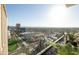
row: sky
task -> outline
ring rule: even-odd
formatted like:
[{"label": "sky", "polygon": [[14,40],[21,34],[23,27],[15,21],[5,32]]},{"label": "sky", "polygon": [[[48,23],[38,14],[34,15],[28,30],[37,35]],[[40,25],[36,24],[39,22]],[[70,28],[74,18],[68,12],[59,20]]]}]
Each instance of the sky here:
[{"label": "sky", "polygon": [[32,27],[79,27],[79,22],[78,24],[79,20],[79,5],[71,6],[73,7],[68,8],[63,5],[59,4],[60,5],[52,4],[12,4],[14,5],[10,4],[8,4],[7,3],[6,8],[8,19],[8,25],[11,26],[15,26],[17,22],[18,23],[22,24],[21,25],[21,26]]}]

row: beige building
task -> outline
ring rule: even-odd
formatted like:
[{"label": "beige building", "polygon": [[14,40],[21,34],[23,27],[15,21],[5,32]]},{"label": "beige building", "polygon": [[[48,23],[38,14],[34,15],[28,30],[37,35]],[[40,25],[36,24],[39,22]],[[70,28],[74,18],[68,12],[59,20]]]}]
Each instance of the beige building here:
[{"label": "beige building", "polygon": [[0,3],[0,55],[4,55],[8,54],[8,42],[7,29],[7,17],[6,12],[5,5],[1,5]]}]

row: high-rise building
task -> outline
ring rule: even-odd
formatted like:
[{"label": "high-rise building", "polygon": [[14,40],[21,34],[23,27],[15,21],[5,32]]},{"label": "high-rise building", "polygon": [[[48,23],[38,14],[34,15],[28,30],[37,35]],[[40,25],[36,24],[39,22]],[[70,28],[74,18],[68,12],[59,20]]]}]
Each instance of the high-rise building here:
[{"label": "high-rise building", "polygon": [[15,32],[18,36],[20,33],[20,25],[21,24],[17,23],[15,28]]},{"label": "high-rise building", "polygon": [[20,28],[20,24],[18,22],[16,25],[17,28]]}]

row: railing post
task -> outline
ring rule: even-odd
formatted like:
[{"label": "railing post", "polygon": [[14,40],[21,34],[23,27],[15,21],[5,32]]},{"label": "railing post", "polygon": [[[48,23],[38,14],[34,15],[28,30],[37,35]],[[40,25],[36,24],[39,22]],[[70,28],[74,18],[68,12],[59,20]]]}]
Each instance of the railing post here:
[{"label": "railing post", "polygon": [[64,44],[66,44],[67,40],[67,32],[64,32]]}]

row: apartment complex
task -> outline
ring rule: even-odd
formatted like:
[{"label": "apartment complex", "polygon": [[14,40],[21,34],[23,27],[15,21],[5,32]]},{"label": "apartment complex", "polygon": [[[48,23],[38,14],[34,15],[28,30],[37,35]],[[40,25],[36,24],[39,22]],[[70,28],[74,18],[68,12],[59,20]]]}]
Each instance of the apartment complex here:
[{"label": "apartment complex", "polygon": [[5,5],[1,4],[0,7],[0,53],[1,55],[5,55],[8,54],[8,42],[7,29],[7,16],[6,12]]}]

